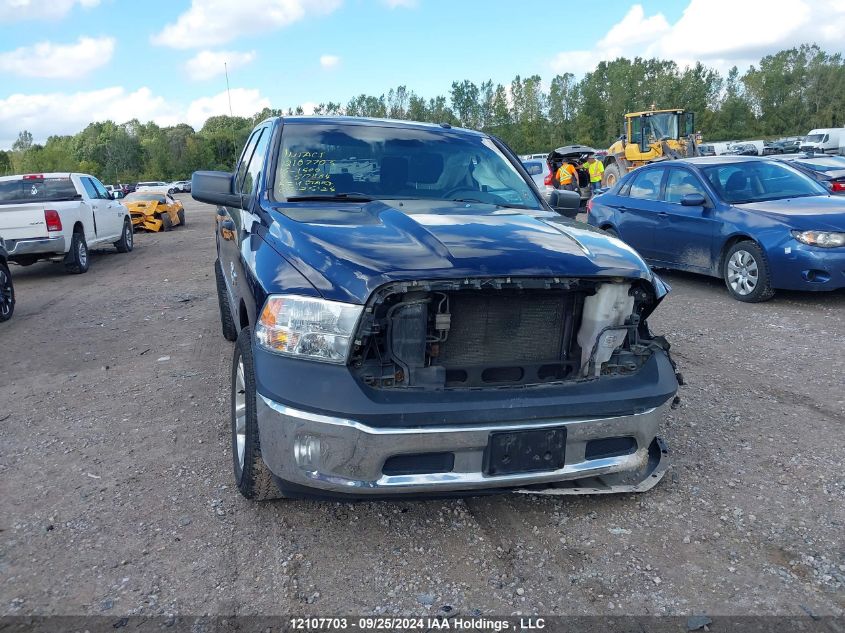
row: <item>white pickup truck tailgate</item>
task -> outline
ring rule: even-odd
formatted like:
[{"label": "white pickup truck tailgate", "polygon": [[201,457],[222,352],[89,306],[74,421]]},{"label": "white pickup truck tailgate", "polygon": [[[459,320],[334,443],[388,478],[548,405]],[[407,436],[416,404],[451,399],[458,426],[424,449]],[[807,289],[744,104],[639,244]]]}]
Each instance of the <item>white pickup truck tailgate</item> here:
[{"label": "white pickup truck tailgate", "polygon": [[0,204],[0,236],[6,240],[15,240],[48,237],[44,211],[46,207],[44,203],[12,204]]}]

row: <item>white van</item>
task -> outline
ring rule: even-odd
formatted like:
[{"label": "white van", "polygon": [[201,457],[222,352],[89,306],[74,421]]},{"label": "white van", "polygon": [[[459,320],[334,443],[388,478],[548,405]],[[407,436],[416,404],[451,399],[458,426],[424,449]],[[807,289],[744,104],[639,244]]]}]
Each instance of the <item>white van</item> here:
[{"label": "white van", "polygon": [[811,130],[801,143],[800,148],[801,152],[811,151],[818,153],[835,154],[842,153],[842,147],[845,142],[845,128],[821,128]]}]

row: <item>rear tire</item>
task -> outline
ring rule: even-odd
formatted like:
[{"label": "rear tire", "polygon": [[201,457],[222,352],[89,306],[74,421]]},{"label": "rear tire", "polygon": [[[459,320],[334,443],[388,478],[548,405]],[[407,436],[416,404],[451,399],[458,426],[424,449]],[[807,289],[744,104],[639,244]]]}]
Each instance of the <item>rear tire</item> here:
[{"label": "rear tire", "polygon": [[118,252],[123,253],[127,253],[132,251],[134,246],[134,235],[132,225],[129,219],[125,219],[122,231],[121,239],[114,243],[115,246]]},{"label": "rear tire", "polygon": [[6,263],[0,261],[0,323],[9,320],[12,316],[14,311],[15,299],[14,288],[10,271]]},{"label": "rear tire", "polygon": [[256,386],[251,342],[252,330],[247,327],[240,331],[234,353],[231,376],[231,420],[233,464],[236,485],[240,493],[246,498],[252,500],[268,500],[282,497],[270,470],[266,465],[261,455],[260,439],[256,408]]},{"label": "rear tire", "polygon": [[229,303],[228,296],[219,260],[215,260],[215,274],[218,299],[223,337],[227,340],[233,342],[237,340],[238,334],[232,315]]},{"label": "rear tire", "polygon": [[162,225],[161,230],[164,231],[168,231],[172,230],[172,221],[168,213],[165,212],[160,214],[160,220],[162,221]]},{"label": "rear tire", "polygon": [[177,211],[177,215],[179,220],[179,225],[184,226],[185,226],[185,212],[183,208]]},{"label": "rear tire", "polygon": [[603,187],[611,187],[615,185],[621,177],[621,172],[617,163],[612,163],[606,167],[604,171],[603,182]]},{"label": "rear tire", "polygon": [[752,241],[742,241],[733,245],[726,253],[723,266],[723,276],[726,286],[732,297],[740,301],[752,303],[767,301],[773,297],[775,292],[771,285],[770,275],[767,261],[763,252],[759,245]]},{"label": "rear tire", "polygon": [[83,233],[79,229],[73,233],[70,250],[65,257],[64,262],[66,271],[72,274],[82,274],[88,271],[90,263],[90,259],[86,241]]}]

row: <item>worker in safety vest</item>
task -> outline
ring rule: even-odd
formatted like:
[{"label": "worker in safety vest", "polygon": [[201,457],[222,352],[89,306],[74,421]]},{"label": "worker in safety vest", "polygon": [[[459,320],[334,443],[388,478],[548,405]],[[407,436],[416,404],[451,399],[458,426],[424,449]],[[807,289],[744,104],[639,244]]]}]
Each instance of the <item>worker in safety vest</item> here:
[{"label": "worker in safety vest", "polygon": [[576,169],[571,162],[564,162],[558,170],[556,176],[560,183],[560,187],[565,190],[576,191],[578,190],[578,178]]},{"label": "worker in safety vest", "polygon": [[587,160],[587,168],[589,173],[591,190],[594,194],[601,186],[604,170],[603,162],[596,160],[595,155],[590,155]]}]

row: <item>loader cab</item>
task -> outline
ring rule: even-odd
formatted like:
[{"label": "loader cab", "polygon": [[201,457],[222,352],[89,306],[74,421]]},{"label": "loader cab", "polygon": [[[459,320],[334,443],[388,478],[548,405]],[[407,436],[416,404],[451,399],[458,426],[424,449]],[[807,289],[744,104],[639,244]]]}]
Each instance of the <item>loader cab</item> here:
[{"label": "loader cab", "polygon": [[694,114],[683,110],[652,111],[632,113],[625,116],[625,133],[629,142],[625,149],[625,158],[632,163],[640,163],[653,161],[665,155],[668,149],[672,151],[685,153],[686,148],[685,139],[694,137]]}]

